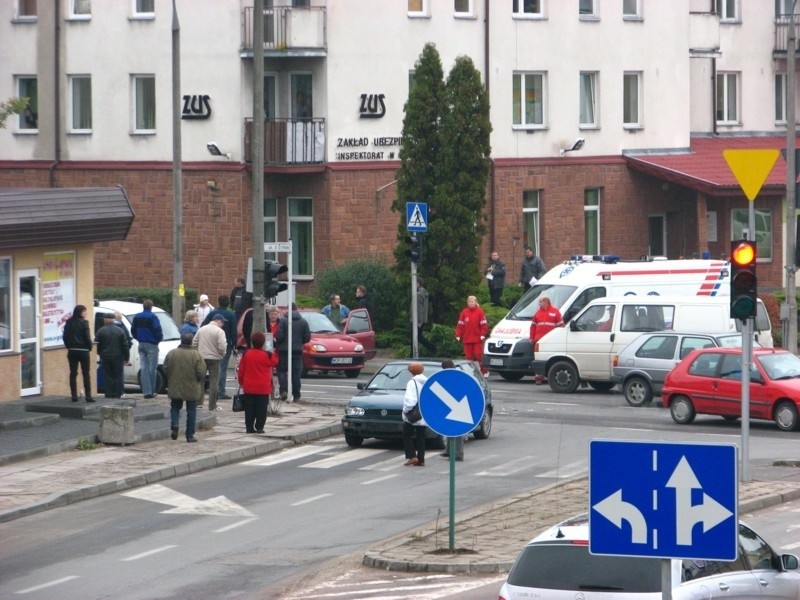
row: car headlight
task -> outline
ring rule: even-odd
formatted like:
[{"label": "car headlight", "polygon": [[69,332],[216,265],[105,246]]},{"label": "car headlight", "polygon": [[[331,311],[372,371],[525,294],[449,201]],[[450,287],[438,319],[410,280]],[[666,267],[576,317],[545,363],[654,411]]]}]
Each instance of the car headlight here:
[{"label": "car headlight", "polygon": [[310,344],[310,350],[313,352],[318,352],[322,353],[327,352],[327,348],[324,345],[320,344]]},{"label": "car headlight", "polygon": [[361,407],[354,407],[348,406],[344,409],[347,416],[365,416],[365,409]]},{"label": "car headlight", "polygon": [[358,343],[355,347],[355,352],[363,352],[364,350],[363,345],[359,344]]}]

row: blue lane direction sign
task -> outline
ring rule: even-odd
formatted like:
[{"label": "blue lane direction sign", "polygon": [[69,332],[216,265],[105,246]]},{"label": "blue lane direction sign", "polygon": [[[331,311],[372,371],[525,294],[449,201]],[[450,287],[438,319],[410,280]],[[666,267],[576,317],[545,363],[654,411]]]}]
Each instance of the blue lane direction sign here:
[{"label": "blue lane direction sign", "polygon": [[406,202],[406,212],[407,230],[410,232],[427,232],[428,214],[428,207],[427,203],[417,202]]},{"label": "blue lane direction sign", "polygon": [[420,393],[419,405],[424,420],[433,431],[440,435],[448,437],[458,437],[473,431],[481,422],[485,409],[485,396],[479,383],[470,375],[457,369],[445,369],[433,374],[425,383]]},{"label": "blue lane direction sign", "polygon": [[660,443],[594,440],[590,444],[589,509],[589,535],[590,553],[597,554],[687,559],[732,561],[736,559],[738,548],[738,495],[737,450],[735,445]]}]

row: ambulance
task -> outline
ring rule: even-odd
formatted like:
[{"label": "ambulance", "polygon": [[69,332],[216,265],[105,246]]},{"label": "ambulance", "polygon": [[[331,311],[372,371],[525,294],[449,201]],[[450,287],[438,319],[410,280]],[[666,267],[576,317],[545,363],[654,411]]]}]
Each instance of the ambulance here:
[{"label": "ambulance", "polygon": [[[638,295],[650,296],[667,295],[721,297],[730,297],[730,264],[724,260],[704,259],[671,260],[655,258],[638,261],[622,261],[616,256],[586,256],[580,255],[552,268],[535,283],[495,327],[485,342],[483,364],[491,371],[510,381],[518,380],[527,375],[535,375],[531,365],[534,358],[530,337],[531,319],[537,310],[539,297],[545,294],[561,312],[566,324],[591,301],[602,297]],[[768,326],[769,320],[763,305],[759,302],[756,330],[762,329],[760,323],[768,329],[761,333],[771,336]]]}]

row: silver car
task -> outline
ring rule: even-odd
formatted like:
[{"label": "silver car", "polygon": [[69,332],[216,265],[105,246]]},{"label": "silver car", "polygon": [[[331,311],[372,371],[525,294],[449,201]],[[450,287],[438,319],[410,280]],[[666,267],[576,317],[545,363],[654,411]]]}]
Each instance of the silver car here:
[{"label": "silver car", "polygon": [[709,334],[668,331],[646,333],[638,337],[615,356],[612,363],[612,381],[620,385],[626,400],[632,406],[639,407],[648,405],[652,400],[654,395],[660,394],[666,375],[686,356],[693,350],[712,347],[741,347],[742,337],[740,333]]}]

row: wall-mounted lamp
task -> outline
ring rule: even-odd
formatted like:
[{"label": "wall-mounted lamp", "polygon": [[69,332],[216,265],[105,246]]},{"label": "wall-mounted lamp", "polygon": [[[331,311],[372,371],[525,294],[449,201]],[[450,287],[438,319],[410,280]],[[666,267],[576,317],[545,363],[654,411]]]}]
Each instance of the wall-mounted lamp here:
[{"label": "wall-mounted lamp", "polygon": [[207,148],[209,152],[212,156],[225,156],[230,161],[233,155],[230,153],[223,152],[218,145],[214,142],[207,143]]},{"label": "wall-mounted lamp", "polygon": [[209,190],[214,192],[219,191],[218,185],[216,180],[207,180],[207,187]]},{"label": "wall-mounted lamp", "polygon": [[562,148],[559,152],[560,156],[564,156],[566,153],[581,150],[585,144],[585,138],[577,138],[573,144],[570,148]]}]

